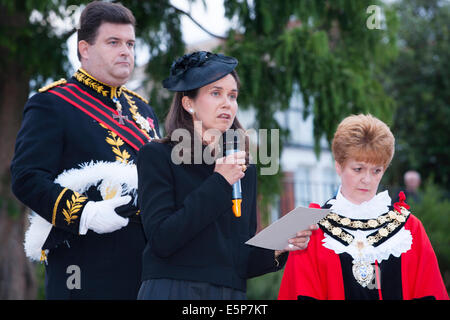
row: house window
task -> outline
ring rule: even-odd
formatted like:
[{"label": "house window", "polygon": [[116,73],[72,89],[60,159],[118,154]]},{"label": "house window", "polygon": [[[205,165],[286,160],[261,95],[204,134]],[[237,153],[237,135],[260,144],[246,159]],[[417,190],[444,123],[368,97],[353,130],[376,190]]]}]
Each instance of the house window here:
[{"label": "house window", "polygon": [[324,184],[322,196],[323,202],[324,202],[335,196],[337,192],[338,188],[340,184],[339,177],[338,177],[334,168],[327,168],[323,170],[324,180]]},{"label": "house window", "polygon": [[313,186],[310,177],[310,173],[311,169],[308,167],[299,167],[296,171],[294,175],[294,188],[295,206],[308,206],[312,200],[313,196],[312,191],[313,193]]},{"label": "house window", "polygon": [[295,206],[308,206],[312,201],[321,205],[326,201],[334,196],[338,188],[339,183],[337,179],[337,176],[334,170],[330,168],[321,168],[320,170],[314,169],[315,174],[312,174],[314,168],[304,166],[297,169],[294,175],[294,186]]}]

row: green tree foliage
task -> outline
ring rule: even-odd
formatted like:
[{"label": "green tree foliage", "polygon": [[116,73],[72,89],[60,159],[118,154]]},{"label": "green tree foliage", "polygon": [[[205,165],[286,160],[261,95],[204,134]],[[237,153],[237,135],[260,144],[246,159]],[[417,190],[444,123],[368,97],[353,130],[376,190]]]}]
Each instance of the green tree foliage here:
[{"label": "green tree foliage", "polygon": [[[396,56],[396,15],[381,2],[370,0],[349,1],[343,0],[335,1],[321,0],[311,1],[225,0],[226,16],[236,22],[238,27],[230,31],[224,48],[229,54],[238,58],[239,62],[238,71],[243,84],[242,91],[239,98],[240,107],[247,108],[252,107],[256,109],[255,127],[271,129],[280,127],[273,115],[277,110],[286,110],[289,106],[295,85],[299,86],[305,107],[303,117],[313,114],[315,147],[316,155],[320,152],[320,140],[324,135],[330,143],[338,122],[347,115],[355,113],[371,113],[390,124],[394,107],[393,100],[385,93],[380,80],[383,76],[380,68]],[[371,5],[378,5],[384,19],[380,29],[369,29],[366,22],[370,17],[366,9]],[[260,178],[259,185],[262,194],[266,195],[277,190],[279,176],[271,177]]]},{"label": "green tree foliage", "polygon": [[244,92],[239,104],[245,107],[253,106],[258,110],[257,117],[260,127],[269,128],[279,127],[273,118],[274,111],[287,109],[292,95],[294,84],[299,84],[305,106],[305,115],[314,114],[314,130],[317,147],[322,134],[331,140],[338,122],[350,113],[371,112],[389,122],[392,114],[392,100],[386,95],[377,78],[381,67],[395,55],[395,16],[389,11],[384,9],[386,25],[383,29],[368,29],[366,23],[369,16],[365,11],[370,5],[377,4],[382,8],[382,3],[371,1],[248,1],[229,0],[225,2],[227,17],[239,17],[239,29],[231,30],[226,49],[240,60],[239,72],[244,84]]},{"label": "green tree foliage", "polygon": [[270,273],[257,277],[247,280],[247,298],[250,300],[276,300],[278,296],[278,293],[283,275],[283,271]]},{"label": "green tree foliage", "polygon": [[[8,70],[8,66],[12,64],[21,66],[20,70],[32,81],[31,89],[37,89],[49,79],[58,79],[65,75],[65,71],[68,70],[67,49],[66,41],[74,32],[75,21],[69,16],[73,13],[72,9],[88,1],[70,0],[51,1],[29,0],[14,1],[10,0],[0,0],[0,51],[2,55],[0,62],[0,70]],[[0,80],[0,87],[7,80],[10,75],[5,75]],[[28,83],[22,83],[19,85],[28,87]]]},{"label": "green tree foliage", "polygon": [[396,100],[397,108],[394,119],[393,129],[397,142],[397,151],[393,162],[392,183],[401,185],[403,173],[411,168],[420,172],[425,179],[434,174],[435,182],[450,191],[450,133],[448,124],[450,116],[450,2],[438,0],[404,0],[392,5],[399,17],[400,25],[398,34],[400,47],[398,57],[387,69],[386,87],[390,95]]},{"label": "green tree foliage", "polygon": [[450,235],[448,231],[450,228],[450,200],[446,198],[441,188],[434,183],[432,175],[429,177],[422,189],[421,201],[417,203],[411,202],[410,204],[412,213],[420,219],[426,231],[437,257],[441,273],[448,291],[450,290]]}]

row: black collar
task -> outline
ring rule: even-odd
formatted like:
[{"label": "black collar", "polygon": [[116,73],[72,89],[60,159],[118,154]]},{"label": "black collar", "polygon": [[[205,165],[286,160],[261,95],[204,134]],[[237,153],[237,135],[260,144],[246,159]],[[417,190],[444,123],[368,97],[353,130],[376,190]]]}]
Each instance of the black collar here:
[{"label": "black collar", "polygon": [[81,68],[75,72],[74,77],[77,81],[87,86],[97,92],[101,94],[105,97],[109,97],[111,99],[118,97],[122,94],[123,86],[118,87],[114,87],[106,84],[96,79],[84,70]]}]

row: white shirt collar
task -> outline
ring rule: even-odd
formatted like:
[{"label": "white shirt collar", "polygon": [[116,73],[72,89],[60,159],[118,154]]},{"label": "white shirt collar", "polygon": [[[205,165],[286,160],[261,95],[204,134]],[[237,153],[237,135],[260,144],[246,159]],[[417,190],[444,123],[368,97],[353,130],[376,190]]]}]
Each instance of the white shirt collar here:
[{"label": "white shirt collar", "polygon": [[341,192],[341,185],[335,198],[327,202],[332,205],[330,209],[332,213],[333,212],[346,217],[353,219],[370,219],[375,218],[382,214],[386,213],[388,211],[391,204],[391,199],[387,191],[380,192],[371,199],[360,204],[355,204],[351,202],[344,197]]}]

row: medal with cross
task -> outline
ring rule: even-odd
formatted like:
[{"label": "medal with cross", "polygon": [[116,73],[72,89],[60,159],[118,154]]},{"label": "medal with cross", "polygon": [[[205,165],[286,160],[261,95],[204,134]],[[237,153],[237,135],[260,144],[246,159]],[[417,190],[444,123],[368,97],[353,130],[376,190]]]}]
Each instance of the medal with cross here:
[{"label": "medal with cross", "polygon": [[125,124],[123,120],[123,119],[128,120],[128,116],[124,115],[122,115],[122,106],[120,102],[117,97],[114,97],[113,100],[115,102],[118,115],[117,113],[117,115],[113,113],[113,118],[115,119],[119,119],[119,124],[123,125]]}]

